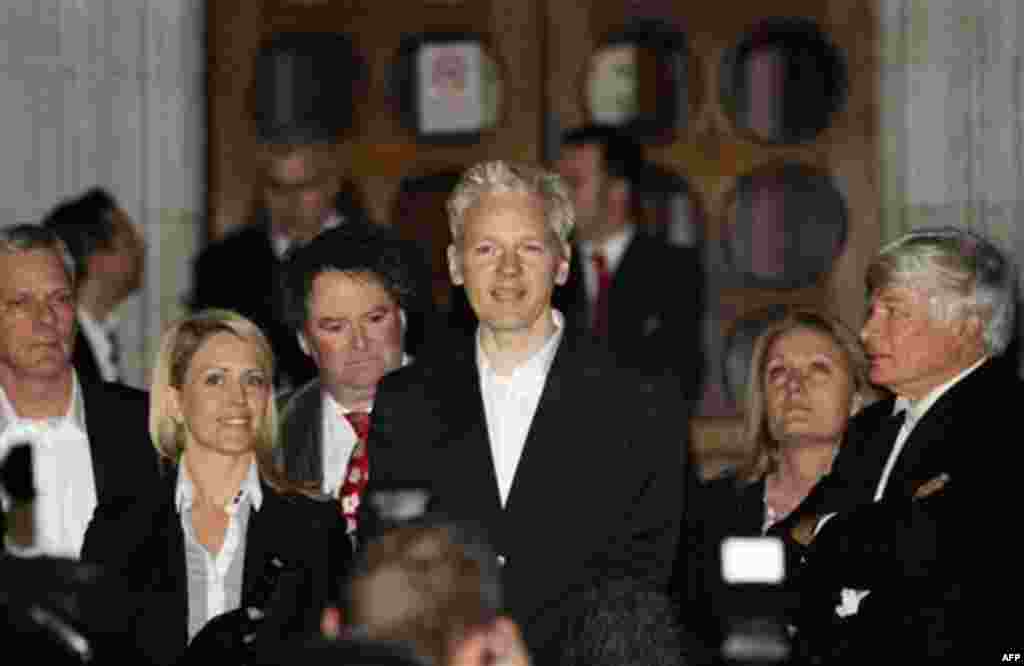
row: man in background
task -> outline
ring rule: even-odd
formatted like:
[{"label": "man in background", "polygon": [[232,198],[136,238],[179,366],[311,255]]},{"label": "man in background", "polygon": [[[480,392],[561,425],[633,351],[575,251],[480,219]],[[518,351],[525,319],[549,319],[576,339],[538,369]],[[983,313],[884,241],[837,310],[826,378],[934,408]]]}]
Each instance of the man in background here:
[{"label": "man in background", "polygon": [[42,224],[60,237],[72,255],[75,264],[78,331],[74,345],[73,362],[81,376],[112,382],[121,381],[120,350],[117,330],[119,306],[141,287],[144,275],[145,243],[139,230],[109,192],[97,186],[79,196],[63,201],[45,217]]},{"label": "man in background", "polygon": [[703,311],[703,275],[697,249],[671,245],[648,232],[642,225],[638,176],[644,159],[637,143],[610,127],[587,126],[565,132],[556,168],[570,188],[576,213],[574,240],[574,268],[565,287],[556,292],[555,304],[564,311],[570,331],[591,336],[610,350],[620,362],[652,374],[667,373],[674,377],[690,403],[697,398],[703,377],[703,359],[700,328]]}]

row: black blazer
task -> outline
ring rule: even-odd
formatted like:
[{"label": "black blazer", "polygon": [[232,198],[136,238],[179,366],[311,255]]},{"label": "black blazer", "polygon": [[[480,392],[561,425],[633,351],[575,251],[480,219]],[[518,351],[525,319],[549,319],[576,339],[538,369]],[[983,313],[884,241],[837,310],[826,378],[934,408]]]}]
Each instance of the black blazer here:
[{"label": "black blazer", "polygon": [[[613,275],[609,295],[609,326],[607,346],[621,364],[649,373],[668,373],[677,378],[685,397],[694,401],[699,395],[704,366],[701,327],[704,310],[704,277],[698,249],[673,246],[638,229],[626,249]],[[567,316],[568,328],[576,335],[587,335],[591,317],[582,272],[582,256],[578,249],[574,250],[569,279],[565,285],[556,289],[553,304]]]},{"label": "black blazer", "polygon": [[[186,649],[188,625],[188,597],[184,536],[174,502],[176,472],[161,481],[159,490],[140,502],[123,502],[101,505],[87,532],[82,555],[83,561],[102,565],[108,575],[118,575],[133,602],[122,608],[114,608],[99,631],[124,634],[151,664],[174,664]],[[321,613],[329,598],[334,598],[337,581],[331,579],[329,531],[337,519],[333,505],[294,495],[280,495],[264,482],[261,510],[250,513],[246,535],[243,576],[242,606],[262,606],[281,630],[281,635],[257,638],[271,641],[314,634],[318,630]],[[271,595],[278,602],[267,607],[262,582],[271,557],[279,558],[287,565]]]},{"label": "black blazer", "polygon": [[708,645],[720,645],[724,635],[724,627],[730,616],[745,611],[739,605],[746,599],[722,580],[720,545],[726,537],[761,537],[765,513],[764,500],[765,480],[749,483],[741,482],[731,473],[706,481],[697,480],[695,474],[691,476],[672,585],[673,593],[680,601],[684,623]]},{"label": "black blazer", "polygon": [[631,575],[667,586],[677,543],[683,499],[688,427],[679,417],[683,400],[671,382],[660,383],[617,367],[606,353],[580,340],[562,338],[532,422],[506,506],[501,505],[488,436],[475,356],[475,340],[469,336],[448,349],[421,355],[415,363],[386,376],[378,387],[369,442],[371,488],[396,484],[428,486],[434,492],[435,508],[446,515],[483,526],[500,557],[506,610],[521,626],[538,664],[557,656],[568,610],[587,587],[600,579]]},{"label": "black blazer", "polygon": [[322,433],[323,403],[320,380],[315,379],[296,390],[281,396],[278,400],[278,409],[280,416],[280,441],[275,453],[278,466],[291,481],[299,483],[321,484],[323,479]]},{"label": "black blazer", "polygon": [[[132,498],[146,494],[159,479],[157,456],[148,435],[148,395],[144,392],[121,384],[100,382],[79,376],[98,504],[113,502],[121,498]],[[0,538],[5,532],[4,514],[0,510]]]},{"label": "black blazer", "polygon": [[[893,410],[892,398],[870,406],[851,421],[846,444],[839,452],[832,471],[780,529],[787,529],[799,515],[838,513],[821,531],[808,551],[799,581],[812,617],[828,616],[840,588],[871,589],[850,627],[866,636],[880,627],[900,626],[908,656],[943,654],[952,649],[951,616],[959,606],[960,591],[973,543],[962,517],[975,514],[969,510],[1013,505],[1014,473],[1021,468],[1016,446],[1000,447],[998,453],[971,447],[997,444],[984,435],[1016,430],[1022,383],[1007,359],[988,360],[942,396],[916,424],[893,469],[882,501],[873,503],[874,492],[896,435],[883,425]],[[943,472],[953,477],[943,492],[925,501],[911,500],[918,486]],[[995,565],[1004,555],[989,552],[982,567]],[[977,469],[977,457],[987,460],[984,483]],[[867,640],[859,644],[870,650]]]},{"label": "black blazer", "polygon": [[94,381],[103,381],[98,360],[86,336],[82,333],[80,324],[75,336],[72,358],[72,362],[79,376],[83,378],[87,378]]}]

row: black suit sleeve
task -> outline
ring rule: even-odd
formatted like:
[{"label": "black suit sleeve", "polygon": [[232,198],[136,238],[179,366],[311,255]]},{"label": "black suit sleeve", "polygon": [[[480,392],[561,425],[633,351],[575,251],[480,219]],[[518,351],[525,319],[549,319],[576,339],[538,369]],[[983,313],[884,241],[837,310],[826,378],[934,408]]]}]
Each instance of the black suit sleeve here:
[{"label": "black suit sleeve", "polygon": [[686,478],[688,474],[688,425],[674,418],[685,402],[672,381],[644,382],[637,394],[639,418],[631,426],[634,436],[630,452],[633,471],[641,481],[632,485],[636,489],[614,540],[601,556],[604,560],[598,563],[609,575],[645,579],[660,587],[666,587],[670,582],[678,548],[684,505]]}]

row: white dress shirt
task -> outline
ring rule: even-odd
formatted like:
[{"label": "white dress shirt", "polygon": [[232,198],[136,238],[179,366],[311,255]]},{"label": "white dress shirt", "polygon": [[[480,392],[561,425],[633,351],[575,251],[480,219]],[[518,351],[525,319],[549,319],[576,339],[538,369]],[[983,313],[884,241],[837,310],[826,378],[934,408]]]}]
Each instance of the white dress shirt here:
[{"label": "white dress shirt", "polygon": [[102,379],[108,382],[117,382],[120,377],[120,371],[114,352],[112,337],[116,332],[117,320],[112,317],[103,322],[98,321],[89,313],[80,307],[77,312],[77,318],[80,325],[80,329],[88,342],[96,359]]},{"label": "white dress shirt", "polygon": [[188,628],[189,642],[211,618],[240,607],[246,535],[250,511],[258,511],[262,503],[262,494],[256,461],[251,463],[248,473],[239,490],[226,510],[230,518],[222,547],[216,554],[211,554],[199,541],[193,527],[192,510],[195,498],[195,488],[183,456],[178,468],[179,472],[175,494],[175,504],[180,517],[185,543],[189,617]]},{"label": "white dress shirt", "polygon": [[[345,415],[353,410],[337,401],[325,390],[322,391],[321,428],[322,492],[336,498],[347,471],[348,463],[358,441],[357,435],[351,424]],[[403,354],[400,366],[405,366],[413,360],[411,356]],[[372,401],[369,406],[359,411],[372,412]]]},{"label": "white dress shirt", "polygon": [[620,231],[599,244],[588,241],[582,241],[579,245],[580,255],[584,284],[589,303],[594,303],[598,294],[598,279],[592,259],[595,252],[603,252],[607,262],[607,267],[610,275],[613,275],[619,266],[629,244],[636,232],[634,225],[628,224]]},{"label": "white dress shirt", "polygon": [[[80,386],[76,375],[73,380],[72,398],[67,413],[62,417],[43,419],[26,419],[17,415],[4,390],[0,387],[0,459],[5,458],[12,446],[22,443],[30,443],[33,457],[33,482],[36,494],[34,506],[35,537],[33,546],[27,549],[7,543],[9,552],[23,556],[45,555],[77,559],[80,554],[85,532],[97,503],[97,495]],[[2,497],[5,509],[9,508],[9,498]]]},{"label": "white dress shirt", "polygon": [[491,450],[498,482],[502,506],[506,503],[531,424],[563,331],[564,319],[560,312],[552,309],[552,317],[556,330],[540,349],[513,370],[510,376],[504,377],[497,375],[489,362],[482,346],[479,329],[477,333],[477,362]]},{"label": "white dress shirt", "polygon": [[[325,390],[322,394],[322,453],[323,469],[322,490],[325,494],[336,497],[345,475],[351,455],[358,441],[358,437],[346,416],[351,410],[337,401]],[[372,407],[366,410],[372,412]]]}]

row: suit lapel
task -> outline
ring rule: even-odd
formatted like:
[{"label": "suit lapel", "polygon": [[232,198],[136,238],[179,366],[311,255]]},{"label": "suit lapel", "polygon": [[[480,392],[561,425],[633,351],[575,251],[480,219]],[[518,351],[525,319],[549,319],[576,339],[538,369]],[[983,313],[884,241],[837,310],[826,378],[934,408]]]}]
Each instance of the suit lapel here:
[{"label": "suit lapel", "polygon": [[[450,459],[445,475],[454,475],[446,487],[459,489],[458,496],[462,502],[471,502],[483,524],[493,526],[501,524],[502,507],[489,436],[476,359],[476,338],[471,336],[469,349],[463,347],[446,371],[450,369],[452,377],[448,384],[447,408],[445,420],[448,436]],[[493,534],[491,538],[497,541],[501,539],[500,534]]]},{"label": "suit lapel", "polygon": [[937,400],[914,427],[895,463],[888,482],[886,493],[895,492],[911,497],[918,486],[935,475],[953,470],[939,468],[944,459],[940,451],[954,439],[955,419],[956,414],[970,413],[970,403],[980,396],[984,399],[986,387],[990,387],[999,371],[997,364],[990,359],[951,388]]},{"label": "suit lapel", "polygon": [[503,532],[511,543],[529,543],[529,535],[538,518],[547,516],[555,507],[554,494],[566,484],[565,471],[572,468],[575,439],[585,439],[584,433],[578,430],[565,437],[559,433],[569,433],[564,424],[580,422],[572,412],[577,403],[572,397],[580,387],[575,387],[574,370],[579,370],[579,366],[574,360],[570,341],[563,336],[542,390],[510,491],[503,518]]},{"label": "suit lapel", "polygon": [[102,399],[102,393],[95,390],[91,381],[85,378],[80,378],[79,382],[86,424],[86,432],[92,463],[97,502],[102,503],[106,498],[107,485],[106,480],[106,470],[111,467],[116,467],[117,461],[107,461],[103,452],[116,450],[116,447],[102,447],[97,444],[107,437],[105,429],[108,414]]}]

